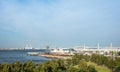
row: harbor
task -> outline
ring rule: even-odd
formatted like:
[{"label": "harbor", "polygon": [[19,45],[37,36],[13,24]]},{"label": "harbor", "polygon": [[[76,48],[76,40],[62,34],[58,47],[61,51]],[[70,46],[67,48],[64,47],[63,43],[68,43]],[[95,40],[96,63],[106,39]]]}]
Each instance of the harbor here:
[{"label": "harbor", "polygon": [[45,52],[40,53],[42,52],[28,52],[28,55],[38,56],[47,58],[58,59],[69,59],[76,54],[90,55],[94,54],[98,54],[106,56],[115,56],[120,57],[120,47],[113,47],[111,43],[109,47],[100,47],[99,43],[97,46],[98,47],[89,47],[85,46],[85,43],[83,46],[79,46],[72,48],[51,48],[48,46],[46,47]]}]

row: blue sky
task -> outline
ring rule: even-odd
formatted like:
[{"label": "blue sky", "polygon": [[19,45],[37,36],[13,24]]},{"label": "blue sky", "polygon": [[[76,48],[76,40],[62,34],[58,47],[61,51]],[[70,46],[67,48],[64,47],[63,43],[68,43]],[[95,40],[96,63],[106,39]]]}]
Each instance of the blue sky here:
[{"label": "blue sky", "polygon": [[94,46],[99,42],[101,46],[109,46],[109,43],[113,42],[113,46],[120,46],[120,1],[118,0],[0,0],[0,48],[20,47],[24,47],[26,44],[30,44],[34,47],[44,47],[48,45],[55,47],[65,47],[78,46],[83,44],[84,43],[89,46]]}]

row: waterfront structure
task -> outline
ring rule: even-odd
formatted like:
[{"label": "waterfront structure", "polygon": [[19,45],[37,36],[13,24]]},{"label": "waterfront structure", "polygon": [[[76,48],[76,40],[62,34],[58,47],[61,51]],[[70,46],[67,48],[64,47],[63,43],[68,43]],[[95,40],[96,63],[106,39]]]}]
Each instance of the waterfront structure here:
[{"label": "waterfront structure", "polygon": [[84,44],[83,46],[79,46],[71,48],[50,48],[50,54],[63,55],[73,55],[77,53],[81,54],[85,54],[89,55],[94,54],[99,54],[110,55],[113,51],[115,53],[119,53],[120,51],[120,47],[113,47],[112,44],[112,42],[109,47],[100,47],[100,45],[98,42],[97,47],[89,47]]},{"label": "waterfront structure", "polygon": [[25,47],[25,49],[32,49],[32,46],[27,44]]},{"label": "waterfront structure", "polygon": [[74,51],[75,49],[77,52],[78,53],[89,54],[87,55],[91,54],[95,54],[93,53],[100,54],[110,54],[112,52],[116,53],[120,52],[120,47],[113,47],[111,42],[110,47],[100,47],[99,42],[97,46],[98,47],[86,47],[85,44],[82,46],[78,47],[74,47]]},{"label": "waterfront structure", "polygon": [[50,50],[50,54],[63,55],[74,55],[74,49],[64,48],[53,48]]}]

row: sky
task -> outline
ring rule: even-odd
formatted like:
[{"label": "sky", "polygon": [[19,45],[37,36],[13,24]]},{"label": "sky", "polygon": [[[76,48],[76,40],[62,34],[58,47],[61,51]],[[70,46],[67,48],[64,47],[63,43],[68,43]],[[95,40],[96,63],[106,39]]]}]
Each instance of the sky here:
[{"label": "sky", "polygon": [[96,46],[98,42],[102,46],[108,46],[112,41],[113,46],[120,46],[120,0],[0,0],[0,48],[12,48],[10,47],[19,48],[23,47],[27,44],[31,44],[33,48],[34,47],[44,47],[47,45],[55,47],[65,47],[80,46],[84,44],[84,43],[89,46]]}]

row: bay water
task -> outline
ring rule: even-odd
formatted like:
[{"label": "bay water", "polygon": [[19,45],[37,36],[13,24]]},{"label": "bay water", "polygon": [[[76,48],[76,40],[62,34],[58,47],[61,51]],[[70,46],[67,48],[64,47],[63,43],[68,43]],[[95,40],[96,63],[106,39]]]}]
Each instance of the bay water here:
[{"label": "bay water", "polygon": [[31,52],[45,52],[45,50],[0,50],[0,63],[10,63],[17,62],[18,61],[22,63],[26,62],[31,61],[35,63],[44,62],[52,59],[49,58],[46,58],[38,56],[31,56],[26,53]]}]

